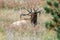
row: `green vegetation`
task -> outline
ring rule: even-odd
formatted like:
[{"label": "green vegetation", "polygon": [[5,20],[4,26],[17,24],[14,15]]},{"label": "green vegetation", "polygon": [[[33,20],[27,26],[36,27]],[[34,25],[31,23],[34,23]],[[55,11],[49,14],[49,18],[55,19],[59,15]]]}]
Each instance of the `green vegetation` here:
[{"label": "green vegetation", "polygon": [[55,0],[51,2],[51,0],[47,0],[47,6],[44,7],[45,10],[47,14],[51,14],[53,18],[52,21],[48,22],[46,22],[46,25],[45,25],[47,29],[50,29],[50,31],[53,27],[54,31],[58,32],[57,33],[57,36],[59,40],[60,40],[60,3],[58,2],[56,1],[58,0]]}]

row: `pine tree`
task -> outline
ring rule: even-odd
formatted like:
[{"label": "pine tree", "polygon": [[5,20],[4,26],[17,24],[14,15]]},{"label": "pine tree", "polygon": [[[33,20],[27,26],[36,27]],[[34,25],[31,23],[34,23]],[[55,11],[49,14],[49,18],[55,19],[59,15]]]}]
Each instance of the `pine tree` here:
[{"label": "pine tree", "polygon": [[52,28],[57,32],[57,36],[59,39],[60,40],[60,2],[59,2],[56,0],[50,1],[52,0],[46,0],[47,6],[44,7],[44,11],[45,10],[47,14],[51,14],[53,18],[52,21],[50,21],[46,22],[45,27],[46,25],[46,28],[51,30]]}]

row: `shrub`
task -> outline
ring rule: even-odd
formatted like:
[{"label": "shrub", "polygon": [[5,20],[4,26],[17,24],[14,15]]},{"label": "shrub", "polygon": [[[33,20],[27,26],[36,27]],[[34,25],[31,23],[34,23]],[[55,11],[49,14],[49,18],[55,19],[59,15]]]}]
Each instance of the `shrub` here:
[{"label": "shrub", "polygon": [[46,0],[47,6],[44,7],[44,11],[45,10],[47,14],[51,14],[53,18],[52,21],[49,21],[45,23],[46,28],[51,30],[53,27],[54,29],[57,33],[57,36],[59,40],[60,40],[60,2],[59,2],[56,0],[50,1],[52,0]]}]

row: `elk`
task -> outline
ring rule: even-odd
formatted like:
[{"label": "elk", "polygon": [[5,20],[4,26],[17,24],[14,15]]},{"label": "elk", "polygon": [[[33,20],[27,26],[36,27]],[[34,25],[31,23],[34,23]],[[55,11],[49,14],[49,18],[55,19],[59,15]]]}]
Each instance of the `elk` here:
[{"label": "elk", "polygon": [[[15,29],[21,32],[20,33],[22,32],[20,31],[24,31],[28,24],[26,20],[18,20],[20,21],[13,22],[6,30],[6,36],[7,34],[6,40],[14,40],[14,31]],[[38,9],[32,9],[34,10],[31,9],[26,11],[30,12],[27,14],[20,14],[20,18],[22,16],[26,16],[27,15],[31,16],[31,23],[34,24],[34,28],[37,24],[37,14],[41,12],[40,9],[38,12]],[[22,28],[24,30],[19,30]],[[33,11],[34,11],[34,12],[33,13]]]}]

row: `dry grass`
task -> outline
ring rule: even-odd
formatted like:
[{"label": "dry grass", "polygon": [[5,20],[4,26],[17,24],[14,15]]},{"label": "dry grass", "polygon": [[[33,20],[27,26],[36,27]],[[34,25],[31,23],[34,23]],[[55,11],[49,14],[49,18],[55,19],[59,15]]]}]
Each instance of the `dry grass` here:
[{"label": "dry grass", "polygon": [[[52,19],[51,18],[50,15],[42,14],[40,16],[38,15],[38,25],[36,26],[36,28],[34,28],[32,25],[30,25],[30,23],[29,23],[30,21],[28,22],[28,25],[27,28],[25,30],[24,29],[22,31],[17,31],[15,29],[13,31],[14,32],[14,40],[57,40],[56,33],[52,29],[51,31],[48,30],[46,30],[46,28],[45,28],[45,22]],[[6,37],[6,35],[5,32],[7,31],[5,29],[6,27],[9,27],[10,24],[13,23],[14,21],[17,21],[20,20],[18,12],[12,9],[2,9],[2,10],[0,10],[0,29],[2,30],[0,31],[0,40],[6,40],[5,36]],[[8,31],[7,33],[9,33]],[[51,32],[52,31],[52,32]]]}]

